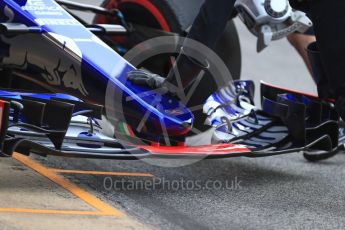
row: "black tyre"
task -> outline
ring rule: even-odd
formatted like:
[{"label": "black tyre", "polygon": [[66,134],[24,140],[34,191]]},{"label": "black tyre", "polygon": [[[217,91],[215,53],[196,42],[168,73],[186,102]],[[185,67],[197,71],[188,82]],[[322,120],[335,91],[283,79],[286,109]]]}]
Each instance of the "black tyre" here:
[{"label": "black tyre", "polygon": [[[177,33],[183,35],[192,24],[204,0],[105,0],[102,4],[102,6],[109,9],[114,8],[118,8],[125,16],[126,20],[133,23],[151,27],[169,32]],[[227,28],[219,42],[216,52],[223,60],[228,67],[234,80],[240,78],[241,72],[241,52],[238,34],[235,26],[233,22],[229,21]],[[95,21],[99,23],[114,23],[108,18],[101,16],[96,16]],[[161,58],[159,58],[160,61],[155,60],[150,63],[144,63],[147,65],[154,64],[155,66],[162,65]],[[120,37],[119,41],[123,40],[125,39]],[[131,42],[131,46],[136,45]],[[162,71],[158,71],[158,73],[162,73]]]}]

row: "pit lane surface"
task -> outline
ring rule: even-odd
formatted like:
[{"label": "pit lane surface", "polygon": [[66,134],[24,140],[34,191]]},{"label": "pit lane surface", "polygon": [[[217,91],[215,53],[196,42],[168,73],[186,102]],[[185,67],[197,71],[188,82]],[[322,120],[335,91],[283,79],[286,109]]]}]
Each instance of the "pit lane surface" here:
[{"label": "pit lane surface", "polygon": [[[34,159],[47,167],[69,170],[62,173],[65,177],[110,205],[129,215],[150,228],[167,229],[345,229],[345,197],[344,193],[345,183],[345,156],[341,154],[332,159],[320,163],[312,164],[305,161],[300,153],[295,153],[290,155],[258,159],[247,159],[243,158],[201,161],[188,166],[175,168],[153,166],[142,161],[120,161],[66,159],[54,157]],[[255,53],[256,39],[237,21],[241,37],[243,56],[243,77],[270,82],[294,89],[315,92],[312,82],[301,60],[285,40],[273,43],[269,48],[259,55]],[[89,171],[145,173],[151,174],[155,177],[106,175]],[[85,2],[96,4],[99,2],[90,0]]]}]

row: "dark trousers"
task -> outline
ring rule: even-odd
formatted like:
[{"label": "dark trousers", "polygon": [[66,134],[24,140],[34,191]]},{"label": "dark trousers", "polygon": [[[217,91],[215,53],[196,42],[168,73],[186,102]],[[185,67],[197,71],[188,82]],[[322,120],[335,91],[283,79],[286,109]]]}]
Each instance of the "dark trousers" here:
[{"label": "dark trousers", "polygon": [[345,0],[311,0],[310,5],[310,11],[319,48],[323,65],[331,86],[337,97],[341,96],[345,96]]},{"label": "dark trousers", "polygon": [[[200,11],[195,19],[187,38],[195,40],[199,42],[212,49],[214,49],[218,41],[224,32],[225,28],[234,8],[235,0],[205,0],[204,4],[201,6]],[[214,78],[218,76],[211,76],[207,71],[204,77],[196,91],[203,90],[203,92],[206,88],[210,95],[218,89],[216,82]],[[201,97],[200,94],[196,96],[199,93],[194,93],[195,95],[191,99],[188,105],[195,106],[203,104],[207,98],[205,93],[203,93],[204,97]]]},{"label": "dark trousers", "polygon": [[205,0],[205,1],[201,8],[199,13],[196,18],[189,33],[188,38],[196,40],[202,43],[208,47],[212,49],[214,48],[217,42],[221,36],[226,26],[227,22],[231,15],[234,7],[235,0]]},{"label": "dark trousers", "polygon": [[[235,0],[205,0],[205,1],[201,8],[199,13],[196,18],[188,35],[188,38],[195,40],[199,42],[212,49],[214,49],[218,41],[222,35],[226,27],[228,21],[231,16],[234,6]],[[201,81],[190,99],[186,104],[190,107],[198,107],[204,104],[204,103],[209,96],[219,88],[214,79],[218,76],[211,76],[211,74],[206,71],[205,75]],[[201,109],[194,111],[195,119],[194,123],[195,127],[201,127],[206,118]],[[189,89],[187,88],[185,93],[188,94]],[[197,92],[204,92],[201,94]],[[197,77],[195,76],[188,76],[191,77]]]}]

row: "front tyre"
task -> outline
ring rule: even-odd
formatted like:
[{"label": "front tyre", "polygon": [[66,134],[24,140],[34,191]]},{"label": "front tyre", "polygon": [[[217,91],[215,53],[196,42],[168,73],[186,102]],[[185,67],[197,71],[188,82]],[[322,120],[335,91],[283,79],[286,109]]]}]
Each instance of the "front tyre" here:
[{"label": "front tyre", "polygon": [[[105,0],[102,4],[102,6],[108,9],[118,8],[124,15],[126,20],[132,23],[162,30],[166,32],[173,32],[181,35],[185,35],[186,31],[190,28],[204,0],[120,0]],[[241,74],[241,51],[238,33],[233,21],[229,21],[224,33],[219,42],[215,50],[230,70],[233,80],[239,79]],[[100,14],[94,18],[95,23],[106,23],[111,24],[117,22]],[[126,38],[122,37],[118,38],[114,37],[114,41],[122,43],[126,43]],[[134,46],[136,42],[130,41],[130,46]],[[164,75],[162,70],[158,72]],[[145,63],[151,65],[153,63]],[[132,47],[125,47],[129,49]],[[141,40],[136,43],[142,42]],[[166,67],[163,71],[166,71]]]}]

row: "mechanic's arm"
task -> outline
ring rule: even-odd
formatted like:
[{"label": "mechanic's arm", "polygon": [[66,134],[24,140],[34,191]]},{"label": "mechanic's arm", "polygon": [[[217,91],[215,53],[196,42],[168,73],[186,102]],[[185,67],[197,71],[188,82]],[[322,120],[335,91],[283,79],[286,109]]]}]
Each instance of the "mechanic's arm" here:
[{"label": "mechanic's arm", "polygon": [[303,60],[308,69],[311,74],[312,72],[311,66],[310,64],[307,53],[306,49],[309,44],[316,41],[315,35],[313,33],[311,28],[311,31],[303,34],[301,33],[292,33],[287,36],[287,39],[290,43],[296,50],[299,54]]}]

